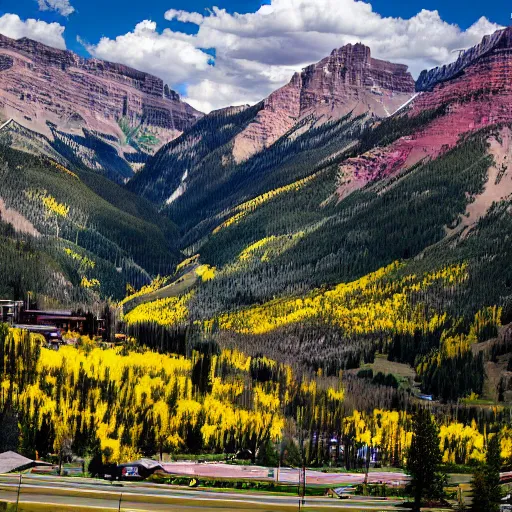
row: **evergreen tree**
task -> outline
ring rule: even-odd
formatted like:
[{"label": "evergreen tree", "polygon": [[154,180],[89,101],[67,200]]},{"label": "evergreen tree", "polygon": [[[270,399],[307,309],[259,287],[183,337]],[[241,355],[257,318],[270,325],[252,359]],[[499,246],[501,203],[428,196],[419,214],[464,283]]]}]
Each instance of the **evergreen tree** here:
[{"label": "evergreen tree", "polygon": [[0,413],[0,453],[7,451],[13,451],[17,452],[19,449],[19,439],[20,435],[17,415],[15,411],[9,408],[8,408],[2,413]]},{"label": "evergreen tree", "polygon": [[500,483],[501,454],[500,439],[499,434],[496,434],[490,439],[486,456],[487,472],[487,478],[489,490],[490,507],[486,510],[489,512],[499,511],[502,494]]},{"label": "evergreen tree", "polygon": [[476,512],[487,511],[489,503],[489,492],[488,485],[485,472],[483,467],[479,467],[475,472],[471,483],[472,495],[472,504],[471,511]]},{"label": "evergreen tree", "polygon": [[437,473],[438,466],[442,459],[441,452],[439,446],[439,431],[437,425],[433,422],[429,409],[420,409],[414,414],[413,425],[413,436],[411,446],[408,454],[406,467],[412,479],[410,485],[414,499],[414,510],[419,511],[422,499],[437,499],[441,498],[443,493],[441,476]]},{"label": "evergreen tree", "polygon": [[496,434],[490,439],[487,451],[485,464],[476,471],[472,481],[472,512],[499,512],[501,499],[502,495],[500,483],[501,453],[500,455],[500,437]]}]

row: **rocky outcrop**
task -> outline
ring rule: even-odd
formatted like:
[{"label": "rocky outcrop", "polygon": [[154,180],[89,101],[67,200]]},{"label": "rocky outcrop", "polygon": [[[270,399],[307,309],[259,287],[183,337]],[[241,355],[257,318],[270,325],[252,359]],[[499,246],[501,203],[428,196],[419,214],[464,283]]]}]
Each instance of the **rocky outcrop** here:
[{"label": "rocky outcrop", "polygon": [[414,95],[414,81],[405,65],[395,64],[372,58],[370,48],[360,44],[350,44],[333,51],[330,55],[316,64],[308,66],[300,73],[296,73],[288,84],[270,95],[266,100],[254,123],[250,124],[235,140],[234,156],[237,161],[241,161],[274,142],[300,121],[307,117],[313,122],[323,122],[341,117],[350,112],[357,114],[367,113],[379,117],[387,117]]},{"label": "rocky outcrop", "polygon": [[446,113],[427,124],[410,136],[401,138],[387,147],[374,150],[358,158],[346,161],[340,167],[338,175],[338,198],[341,199],[354,190],[363,186],[370,182],[395,174],[417,163],[424,158],[434,158],[457,144],[462,134],[480,129],[490,125],[512,123],[512,28],[508,28],[484,37],[481,43],[466,51],[455,63],[422,73],[416,87],[421,91],[414,99],[402,115],[416,116],[426,111],[430,111],[443,107]]},{"label": "rocky outcrop", "polygon": [[435,77],[448,76],[440,67],[430,72],[431,79],[426,79],[431,85],[431,90],[418,96],[413,103],[411,115],[441,106],[448,106],[449,113],[445,129],[451,132],[455,130],[460,133],[496,123],[507,123],[512,121],[512,28],[507,28],[483,39],[482,43],[466,51],[464,55],[474,57],[469,61],[461,57],[458,62],[464,59],[465,65],[447,78],[435,82]]},{"label": "rocky outcrop", "polygon": [[[94,59],[85,59],[69,51],[55,49],[29,39],[14,40],[0,35],[0,111],[5,118],[12,118],[26,127],[53,138],[55,130],[82,135],[82,130],[86,129],[118,144],[119,153],[139,151],[151,152],[178,135],[202,115],[186,103],[159,78],[122,65]],[[134,130],[141,134],[145,145],[127,135]]]},{"label": "rocky outcrop", "polygon": [[512,27],[508,28],[494,32],[494,34],[485,36],[479,44],[463,52],[456,61],[450,64],[428,70],[424,70],[420,75],[415,86],[417,91],[432,91],[437,84],[454,78],[481,58],[500,51],[510,49],[512,45]]}]

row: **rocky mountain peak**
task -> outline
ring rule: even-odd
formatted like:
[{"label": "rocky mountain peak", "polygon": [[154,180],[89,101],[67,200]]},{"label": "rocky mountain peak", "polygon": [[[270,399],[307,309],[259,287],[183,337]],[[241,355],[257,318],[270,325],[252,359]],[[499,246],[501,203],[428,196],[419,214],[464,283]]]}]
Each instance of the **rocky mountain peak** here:
[{"label": "rocky mountain peak", "polygon": [[[96,143],[81,140],[94,134],[110,145],[132,166],[140,165],[142,153],[151,153],[192,125],[202,114],[186,103],[159,78],[124,65],[100,60],[83,58],[71,51],[56,49],[26,38],[16,40],[0,35],[0,117],[13,119],[30,130],[43,134],[52,139],[68,140],[70,136],[74,138],[73,143],[83,144],[83,156],[91,154],[89,145]],[[84,163],[95,167],[99,158],[97,154]]]},{"label": "rocky mountain peak", "polygon": [[405,65],[396,64],[372,58],[370,48],[360,43],[348,44],[332,51],[330,55],[315,64],[310,65],[294,75],[289,83],[269,96],[264,102],[264,107],[258,114],[257,119],[246,128],[235,140],[234,156],[237,161],[243,160],[274,142],[305,117],[310,118],[312,122],[324,122],[342,117],[350,112],[357,114],[368,113],[377,117],[387,117],[414,95],[414,81]]}]

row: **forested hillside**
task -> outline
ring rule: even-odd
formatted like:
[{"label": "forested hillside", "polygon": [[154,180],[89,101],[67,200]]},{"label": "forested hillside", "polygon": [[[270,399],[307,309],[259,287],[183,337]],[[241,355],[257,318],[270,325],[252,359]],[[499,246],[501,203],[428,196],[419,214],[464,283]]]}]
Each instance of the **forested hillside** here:
[{"label": "forested hillside", "polygon": [[[509,85],[495,70],[507,56],[508,32],[503,30],[493,38],[495,49],[469,60],[463,72],[420,94],[396,114],[383,118],[350,112],[336,120],[319,123],[302,121],[264,150],[241,161],[234,156],[232,140],[266,105],[205,116],[194,128],[159,152],[129,186],[158,202],[181,229],[181,249],[212,269],[211,279],[199,281],[194,290],[164,303],[153,303],[138,307],[125,318],[142,337],[155,321],[167,346],[177,347],[169,333],[191,331],[202,338],[215,340],[223,348],[237,348],[252,356],[268,355],[284,363],[327,375],[373,363],[377,355],[413,368],[421,390],[447,402],[481,394],[503,402],[511,389],[507,364],[509,348],[504,326],[512,320],[512,269],[505,241],[512,235],[511,207],[512,176],[508,169],[512,120],[499,105],[507,102]],[[367,407],[390,407],[376,400]],[[494,117],[480,115],[487,108],[496,113]],[[495,83],[492,90],[486,87],[486,77]],[[491,376],[498,382],[489,386]]]},{"label": "forested hillside", "polygon": [[372,59],[370,48],[360,44],[347,44],[316,64],[312,64],[293,76],[289,83],[252,107],[232,107],[214,112],[204,117],[180,137],[163,147],[127,185],[130,189],[162,205],[167,205],[168,214],[186,233],[185,244],[194,242],[206,234],[211,222],[226,210],[258,195],[310,176],[316,169],[340,160],[355,143],[367,125],[390,114],[410,100],[414,92],[414,82],[406,66]]},{"label": "forested hillside", "polygon": [[[97,59],[86,59],[70,51],[54,48],[27,37],[12,39],[0,33],[0,126],[32,140],[28,144],[44,145],[69,164],[87,167],[122,184],[139,169],[150,154],[191,126],[202,114],[180,99],[179,95],[159,78],[123,65]],[[10,126],[2,126],[5,121],[10,121]]]},{"label": "forested hillside", "polygon": [[149,282],[152,275],[170,273],[179,259],[176,247],[177,231],[172,222],[158,214],[156,208],[148,202],[137,197],[93,171],[80,167],[70,170],[44,154],[38,156],[10,148],[3,138],[0,150],[0,178],[2,185],[0,192],[3,237],[0,288],[3,297],[25,298],[27,293],[40,294],[61,302],[87,302],[96,297],[111,297],[119,299],[124,296],[127,283],[139,287]]},{"label": "forested hillside", "polygon": [[[364,465],[361,448],[377,448],[381,464],[404,467],[413,436],[414,413],[428,403],[435,421],[443,463],[475,465],[484,460],[492,439],[498,439],[502,462],[512,464],[512,261],[509,248],[512,232],[512,29],[502,30],[461,56],[453,74],[439,69],[423,76],[426,85],[413,98],[412,79],[403,66],[373,60],[364,45],[349,45],[293,77],[289,84],[254,106],[232,107],[207,114],[159,150],[125,186],[116,183],[67,149],[86,143],[67,136],[64,146],[14,125],[0,139],[0,297],[27,298],[41,304],[105,311],[109,328],[102,338],[65,333],[72,342],[57,352],[48,350],[40,338],[0,325],[0,423],[19,432],[19,448],[28,455],[70,452],[107,463],[178,452],[190,454],[229,454],[248,451],[252,460],[267,465],[331,465],[333,444],[338,446],[337,461],[349,469]],[[98,165],[127,178],[123,157],[110,149]],[[353,57],[359,58],[350,79],[344,80]]]}]

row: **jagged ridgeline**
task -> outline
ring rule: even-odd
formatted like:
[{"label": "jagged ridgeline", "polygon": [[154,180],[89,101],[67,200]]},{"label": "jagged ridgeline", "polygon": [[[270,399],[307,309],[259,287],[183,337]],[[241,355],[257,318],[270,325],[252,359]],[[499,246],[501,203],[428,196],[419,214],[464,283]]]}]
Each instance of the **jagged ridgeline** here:
[{"label": "jagged ridgeline", "polygon": [[149,282],[152,275],[170,273],[179,259],[176,248],[176,228],[169,220],[162,218],[150,203],[137,197],[93,171],[77,167],[73,171],[44,155],[36,156],[10,148],[7,144],[9,138],[4,136],[0,149],[1,209],[3,223],[2,266],[1,293],[5,296],[25,297],[26,292],[40,293],[63,301],[88,298],[96,296],[123,298],[127,282],[138,288]]},{"label": "jagged ridgeline", "polygon": [[157,202],[169,205],[169,214],[187,232],[201,222],[264,192],[286,185],[312,174],[319,164],[338,157],[358,138],[365,120],[387,117],[409,101],[414,93],[414,81],[406,66],[373,59],[369,48],[361,44],[349,44],[334,51],[323,60],[306,68],[293,76],[290,82],[253,107],[232,107],[209,114],[174,142],[162,148],[128,186]]}]

